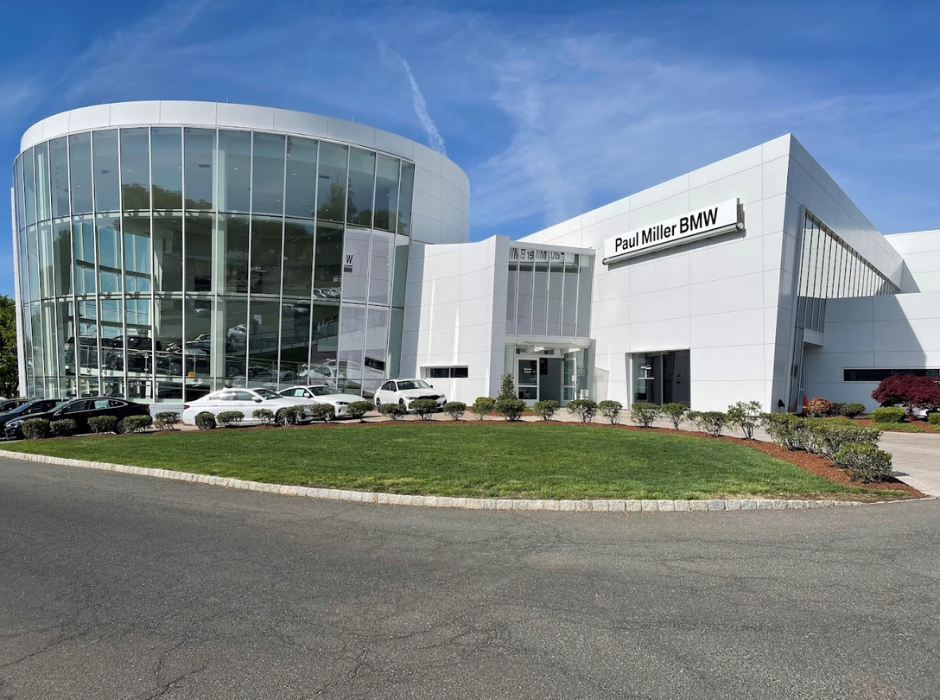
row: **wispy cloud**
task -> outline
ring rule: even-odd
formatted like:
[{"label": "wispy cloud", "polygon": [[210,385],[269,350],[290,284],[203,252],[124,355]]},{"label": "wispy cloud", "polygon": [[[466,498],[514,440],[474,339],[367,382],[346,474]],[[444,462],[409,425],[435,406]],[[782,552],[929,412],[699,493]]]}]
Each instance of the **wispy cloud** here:
[{"label": "wispy cloud", "polygon": [[410,65],[406,59],[379,40],[378,46],[383,56],[387,61],[397,64],[404,72],[409,82],[412,96],[414,111],[427,137],[430,147],[446,156],[446,144],[428,110],[426,100],[415,78]]}]

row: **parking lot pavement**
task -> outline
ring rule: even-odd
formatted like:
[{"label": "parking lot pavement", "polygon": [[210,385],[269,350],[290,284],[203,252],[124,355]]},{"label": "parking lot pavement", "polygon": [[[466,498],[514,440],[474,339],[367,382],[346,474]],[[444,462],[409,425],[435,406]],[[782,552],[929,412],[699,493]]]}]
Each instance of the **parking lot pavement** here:
[{"label": "parking lot pavement", "polygon": [[885,432],[880,441],[880,447],[892,454],[894,471],[900,479],[926,494],[940,497],[940,435],[933,434],[901,433]]},{"label": "parking lot pavement", "polygon": [[939,698],[940,599],[940,501],[808,511],[628,514],[479,512],[325,502],[0,458],[0,697],[31,698],[428,698]]}]

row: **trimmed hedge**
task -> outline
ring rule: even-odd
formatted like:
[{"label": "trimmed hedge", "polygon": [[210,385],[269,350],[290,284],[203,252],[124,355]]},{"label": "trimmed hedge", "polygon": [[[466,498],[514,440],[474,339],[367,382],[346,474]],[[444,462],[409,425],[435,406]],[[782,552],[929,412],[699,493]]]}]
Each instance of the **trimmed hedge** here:
[{"label": "trimmed hedge", "polygon": [[521,399],[503,399],[495,402],[495,408],[496,412],[504,416],[507,421],[514,422],[519,421],[525,409],[525,401]]},{"label": "trimmed hedge", "polygon": [[154,424],[158,430],[174,430],[180,419],[180,414],[176,412],[160,412],[155,415],[155,420]]},{"label": "trimmed hedge", "polygon": [[257,421],[263,426],[272,425],[275,421],[275,415],[272,410],[264,408],[256,409],[252,412],[252,418]]},{"label": "trimmed hedge", "polygon": [[[324,422],[329,422],[335,418],[335,411],[332,405],[324,403],[318,403],[310,406],[309,410],[313,420],[314,421],[320,420]],[[303,413],[303,407],[295,406],[283,410],[280,414],[287,415],[289,423],[294,424],[298,423]]]},{"label": "trimmed hedge", "polygon": [[216,415],[217,422],[223,427],[236,427],[240,425],[244,418],[244,413],[236,410],[229,411],[223,411]]},{"label": "trimmed hedge", "polygon": [[606,400],[598,403],[598,412],[613,425],[618,423],[621,415],[623,406],[619,401],[613,400]]},{"label": "trimmed hedge", "polygon": [[856,402],[849,402],[841,405],[840,410],[840,414],[848,418],[855,418],[865,413],[865,408],[864,404]]},{"label": "trimmed hedge", "polygon": [[425,421],[430,420],[431,416],[437,409],[437,401],[430,399],[418,399],[410,403],[409,408],[414,414],[418,416],[420,420]]},{"label": "trimmed hedge", "polygon": [[853,480],[869,483],[883,481],[891,475],[892,458],[890,454],[870,444],[848,444],[842,446],[834,457],[836,466],[846,471]]},{"label": "trimmed hedge", "polygon": [[678,430],[681,423],[687,416],[689,409],[684,404],[672,402],[664,404],[661,408],[661,412],[673,425],[676,430]]},{"label": "trimmed hedge", "polygon": [[195,420],[196,427],[201,430],[214,430],[217,426],[215,416],[211,412],[205,411],[196,415]]},{"label": "trimmed hedge", "polygon": [[404,407],[397,403],[382,403],[379,408],[379,413],[389,417],[394,421],[396,421],[404,415],[405,415],[406,411]]},{"label": "trimmed hedge", "polygon": [[50,430],[52,434],[57,437],[66,437],[75,433],[77,429],[77,424],[75,420],[71,419],[62,419],[50,422]]},{"label": "trimmed hedge", "polygon": [[104,415],[106,416],[100,416],[92,417],[88,419],[89,428],[92,432],[97,434],[110,433],[116,433],[118,426],[118,419],[114,416]]},{"label": "trimmed hedge", "polygon": [[728,422],[739,427],[744,435],[745,439],[753,439],[753,435],[756,428],[760,423],[761,419],[761,404],[757,401],[745,402],[741,401],[729,407],[726,414]]},{"label": "trimmed hedge", "polygon": [[928,415],[928,423],[932,426],[940,426],[940,413],[932,413]]},{"label": "trimmed hedge", "polygon": [[598,410],[598,404],[594,401],[590,399],[576,399],[569,402],[567,406],[568,411],[578,416],[582,423],[592,422]]},{"label": "trimmed hedge", "polygon": [[898,407],[884,407],[873,410],[872,415],[873,420],[877,423],[881,423],[894,424],[902,422],[906,414],[905,409]]},{"label": "trimmed hedge", "polygon": [[35,439],[43,439],[48,437],[50,430],[50,423],[47,419],[39,418],[33,418],[25,420],[22,424],[21,430],[25,438],[32,440]]},{"label": "trimmed hedge", "polygon": [[153,425],[153,418],[149,415],[133,415],[125,418],[121,421],[124,431],[128,433],[139,433],[147,430]]},{"label": "trimmed hedge", "polygon": [[536,413],[540,415],[544,421],[550,421],[554,415],[560,408],[560,402],[553,400],[543,400],[535,402],[533,407]]},{"label": "trimmed hedge", "polygon": [[347,417],[360,420],[358,422],[364,422],[364,416],[370,411],[374,409],[373,403],[365,400],[350,402],[347,406]]},{"label": "trimmed hedge", "polygon": [[488,397],[478,397],[470,408],[471,412],[480,420],[484,420],[485,416],[495,410],[495,400]]},{"label": "trimmed hedge", "polygon": [[448,414],[454,421],[459,421],[463,416],[467,408],[465,402],[456,401],[452,401],[444,404],[444,412]]},{"label": "trimmed hedge", "polygon": [[630,417],[633,423],[644,428],[649,428],[658,416],[663,412],[659,405],[653,403],[642,401],[636,401],[631,404],[630,411]]}]

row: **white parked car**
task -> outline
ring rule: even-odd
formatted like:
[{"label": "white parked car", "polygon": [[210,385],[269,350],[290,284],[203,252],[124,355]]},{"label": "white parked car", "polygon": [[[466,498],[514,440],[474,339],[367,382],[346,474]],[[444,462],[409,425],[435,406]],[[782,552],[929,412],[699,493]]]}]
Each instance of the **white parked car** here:
[{"label": "white parked car", "polygon": [[335,389],[324,385],[304,385],[285,389],[279,392],[281,396],[294,400],[310,400],[315,403],[330,404],[334,410],[334,416],[338,418],[346,416],[348,404],[357,401],[364,401],[364,397],[353,394],[336,393]]},{"label": "white parked car", "polygon": [[383,403],[397,403],[409,411],[412,402],[419,399],[427,399],[436,401],[438,409],[442,409],[446,402],[446,398],[443,392],[436,390],[423,379],[397,379],[384,382],[375,395],[374,402],[378,409]]},{"label": "white parked car", "polygon": [[182,423],[195,426],[195,418],[199,413],[208,412],[217,415],[225,411],[240,411],[244,416],[244,422],[250,423],[258,422],[252,417],[253,412],[262,407],[274,412],[276,421],[280,424],[286,424],[288,420],[284,409],[299,405],[305,406],[304,421],[313,420],[308,407],[316,402],[308,400],[284,397],[267,388],[228,388],[210,394],[185,404],[182,416]]}]

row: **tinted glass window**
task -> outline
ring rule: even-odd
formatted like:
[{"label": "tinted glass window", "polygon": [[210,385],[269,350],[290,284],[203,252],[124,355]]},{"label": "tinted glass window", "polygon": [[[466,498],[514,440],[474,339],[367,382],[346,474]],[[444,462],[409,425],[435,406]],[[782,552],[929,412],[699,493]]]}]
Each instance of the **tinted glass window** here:
[{"label": "tinted glass window", "polygon": [[213,209],[213,188],[214,154],[216,135],[214,130],[188,128],[184,130],[184,166],[186,209]]},{"label": "tinted glass window", "polygon": [[150,208],[150,173],[149,150],[149,132],[145,127],[136,129],[121,129],[120,136],[121,170],[121,184],[124,210],[146,210]]},{"label": "tinted glass window", "polygon": [[347,223],[365,227],[372,227],[373,195],[376,153],[354,149],[350,149],[348,196]]},{"label": "tinted glass window", "polygon": [[219,161],[220,177],[219,188],[220,198],[219,209],[227,211],[248,212],[250,207],[251,159],[251,136],[250,132],[219,131]]},{"label": "tinted glass window", "polygon": [[347,146],[323,142],[320,144],[317,201],[318,219],[339,222],[344,220],[346,201],[347,158]]},{"label": "tinted glass window", "polygon": [[182,142],[181,129],[173,127],[156,127],[151,130],[153,209],[182,209]]},{"label": "tinted glass window", "polygon": [[72,213],[89,213],[93,210],[92,195],[91,137],[89,133],[69,135],[70,179]]},{"label": "tinted glass window", "polygon": [[317,176],[316,164],[317,154],[317,142],[312,140],[288,136],[287,141],[286,198],[286,215],[295,217],[312,218],[315,214],[315,207]]},{"label": "tinted glass window", "polygon": [[53,217],[67,216],[70,212],[68,174],[68,150],[66,138],[62,137],[49,142],[51,174]]},{"label": "tinted glass window", "polygon": [[457,367],[452,369],[451,374],[452,378],[468,378],[468,367]]},{"label": "tinted glass window", "polygon": [[118,130],[94,131],[93,138],[95,195],[96,209],[99,212],[119,211],[120,205],[118,151]]},{"label": "tinted glass window", "polygon": [[252,211],[256,213],[279,215],[283,213],[285,137],[280,135],[254,133],[252,189],[253,196]]},{"label": "tinted glass window", "polygon": [[431,368],[429,371],[429,378],[448,378],[450,373],[449,368]]}]

